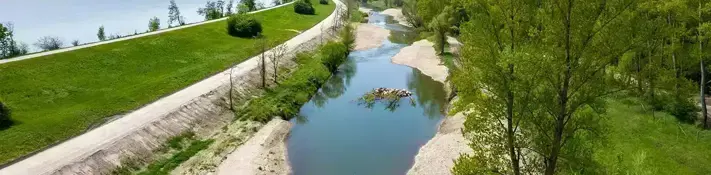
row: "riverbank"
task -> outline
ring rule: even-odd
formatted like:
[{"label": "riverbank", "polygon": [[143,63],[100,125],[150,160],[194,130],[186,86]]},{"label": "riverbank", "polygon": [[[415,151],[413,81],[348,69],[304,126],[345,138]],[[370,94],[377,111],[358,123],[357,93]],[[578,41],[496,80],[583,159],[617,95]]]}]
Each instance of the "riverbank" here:
[{"label": "riverbank", "polygon": [[[464,137],[462,131],[466,117],[463,113],[458,113],[444,118],[439,125],[437,133],[434,137],[421,147],[414,159],[414,164],[409,170],[407,174],[418,175],[443,174],[449,174],[454,165],[454,161],[462,154],[473,153],[469,145],[470,141]],[[447,68],[436,54],[432,42],[425,40],[420,40],[404,48],[391,59],[393,63],[405,65],[419,70],[424,74],[429,76],[448,87],[446,82],[449,72]],[[449,50],[457,50],[460,45],[454,38],[448,40],[450,46]],[[454,103],[454,99],[450,104]]]},{"label": "riverbank", "polygon": [[381,27],[377,26],[373,24],[368,24],[358,23],[356,31],[356,42],[354,50],[358,51],[361,50],[366,50],[370,49],[377,48],[383,45],[384,41],[387,40],[390,35],[390,31]]},{"label": "riverbank", "polygon": [[[282,119],[276,118],[268,123],[248,141],[231,153],[225,159],[217,168],[217,175],[247,174],[252,175],[266,175],[291,174],[291,169],[288,163],[285,140],[291,128],[291,123]],[[178,174],[187,174],[185,173],[175,173]]]}]

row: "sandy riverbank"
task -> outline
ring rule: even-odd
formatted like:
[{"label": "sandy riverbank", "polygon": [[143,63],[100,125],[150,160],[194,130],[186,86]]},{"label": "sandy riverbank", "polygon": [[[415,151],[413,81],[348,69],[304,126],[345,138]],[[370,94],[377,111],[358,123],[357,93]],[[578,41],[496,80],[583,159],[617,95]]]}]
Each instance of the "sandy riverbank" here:
[{"label": "sandy riverbank", "polygon": [[286,144],[286,139],[291,127],[291,123],[281,119],[274,119],[263,127],[249,140],[227,156],[225,160],[218,166],[216,174],[221,175],[245,174],[254,175],[266,175],[287,174],[291,173],[291,169],[288,163]]},{"label": "sandy riverbank", "polygon": [[471,142],[463,136],[462,130],[466,118],[463,114],[459,113],[453,116],[449,116],[443,120],[439,127],[438,132],[428,143],[421,147],[415,159],[413,167],[408,171],[407,175],[440,175],[451,174],[451,170],[454,165],[454,161],[462,154],[469,154],[473,152],[468,145]]},{"label": "sandy riverbank", "polygon": [[[407,174],[416,175],[432,175],[451,174],[451,170],[454,165],[454,161],[462,154],[472,153],[471,148],[467,145],[471,142],[463,136],[462,131],[466,117],[460,113],[445,118],[440,124],[437,134],[420,149],[414,161],[414,165],[410,169]],[[404,48],[391,59],[393,63],[405,65],[418,69],[424,74],[430,76],[435,80],[446,84],[446,80],[448,75],[448,69],[442,64],[433,47],[433,43],[426,40],[422,40],[416,42],[411,45]],[[454,51],[461,45],[453,38],[447,40],[450,44],[450,50]]]},{"label": "sandy riverbank", "polygon": [[356,41],[355,50],[366,50],[370,49],[377,48],[383,45],[384,41],[389,37],[390,33],[387,29],[371,24],[358,24],[356,32]]},{"label": "sandy riverbank", "polygon": [[421,71],[422,73],[431,77],[436,81],[444,83],[448,75],[448,69],[443,65],[438,57],[434,48],[433,47],[433,43],[426,40],[420,40],[400,50],[401,51],[392,58],[392,62],[397,64],[406,65],[417,69]]},{"label": "sandy riverbank", "polygon": [[391,16],[400,24],[406,26],[411,26],[407,21],[403,14],[401,9],[397,9],[391,8],[389,9],[387,9],[381,12],[381,14],[383,14]]}]

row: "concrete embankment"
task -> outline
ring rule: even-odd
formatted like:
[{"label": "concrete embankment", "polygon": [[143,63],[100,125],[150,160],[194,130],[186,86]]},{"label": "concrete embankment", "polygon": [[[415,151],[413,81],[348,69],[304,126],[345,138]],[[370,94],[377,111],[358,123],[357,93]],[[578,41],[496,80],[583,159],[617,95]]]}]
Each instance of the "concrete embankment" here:
[{"label": "concrete embankment", "polygon": [[[219,73],[134,111],[116,120],[101,126],[81,135],[38,153],[1,170],[0,174],[108,174],[113,169],[122,165],[125,160],[137,160],[150,161],[153,151],[161,147],[166,140],[187,131],[193,131],[205,138],[232,122],[234,116],[229,109],[229,103],[228,94],[232,93],[238,104],[252,98],[254,94],[260,92],[258,87],[260,80],[254,75],[259,73],[259,57],[253,57],[226,71]],[[322,28],[328,29],[334,26],[333,14],[312,28],[284,43],[288,48],[289,54],[280,61],[286,65],[290,64],[293,53],[314,49],[322,41],[321,37],[333,37],[328,34],[320,32]]]}]

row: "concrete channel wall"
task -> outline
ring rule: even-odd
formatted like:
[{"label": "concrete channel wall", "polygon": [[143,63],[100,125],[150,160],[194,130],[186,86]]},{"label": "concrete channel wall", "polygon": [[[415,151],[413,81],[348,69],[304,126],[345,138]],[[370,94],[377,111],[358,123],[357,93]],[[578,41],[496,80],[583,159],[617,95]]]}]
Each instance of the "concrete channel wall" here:
[{"label": "concrete channel wall", "polygon": [[[167,139],[187,131],[202,132],[219,129],[229,123],[234,117],[228,107],[228,95],[230,91],[230,75],[234,84],[233,96],[237,97],[238,101],[243,101],[251,98],[254,93],[260,91],[258,87],[261,82],[259,75],[259,57],[255,56],[225,71],[219,73],[134,111],[120,118],[36,154],[0,170],[0,175],[31,174],[106,174],[121,165],[123,160],[142,160],[149,159],[155,149],[160,148]],[[337,7],[331,15],[315,26],[284,43],[287,47],[288,53],[281,62],[286,65],[294,65],[292,58],[295,52],[314,50],[317,46],[335,35],[328,30],[335,27],[334,20],[337,11],[345,9],[342,3],[336,2]],[[272,51],[266,51],[267,56]]]}]

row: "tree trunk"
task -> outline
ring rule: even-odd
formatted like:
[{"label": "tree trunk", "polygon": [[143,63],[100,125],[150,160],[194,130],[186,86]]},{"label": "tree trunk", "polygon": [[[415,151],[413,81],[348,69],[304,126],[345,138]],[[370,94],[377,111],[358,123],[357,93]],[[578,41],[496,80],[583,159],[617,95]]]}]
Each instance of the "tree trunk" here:
[{"label": "tree trunk", "polygon": [[507,90],[507,97],[506,101],[507,101],[506,107],[507,129],[506,127],[507,133],[507,146],[509,150],[509,155],[511,159],[511,165],[514,171],[514,175],[520,175],[520,169],[519,156],[516,152],[514,143],[515,143],[514,121],[514,115],[513,111],[514,105],[514,98],[513,91],[510,87],[510,84],[513,78],[514,65],[509,63],[509,77],[506,77],[510,80],[506,83],[509,83],[509,87]]},{"label": "tree trunk", "polygon": [[[701,39],[701,35],[700,32],[702,31],[697,30],[697,39],[699,44],[699,48],[700,70],[701,74],[700,87],[700,99],[702,110],[702,115],[704,119],[703,122],[703,126],[705,129],[709,129],[708,122],[707,109],[705,100],[706,84],[706,80],[705,75],[706,77],[705,65],[703,57],[703,47]],[[701,17],[701,3],[699,0],[698,15],[698,16],[701,22],[702,15]],[[699,24],[701,23],[700,21]]]},{"label": "tree trunk", "polygon": [[562,144],[561,145],[562,139],[563,131],[565,127],[565,120],[567,116],[568,94],[568,90],[570,85],[570,81],[572,72],[571,47],[571,31],[570,33],[572,4],[571,0],[568,0],[565,22],[565,60],[566,64],[565,71],[562,84],[563,83],[558,95],[559,101],[559,110],[556,119],[554,134],[554,139],[550,145],[552,146],[549,156],[545,158],[545,175],[553,175],[556,169],[557,161]]}]

